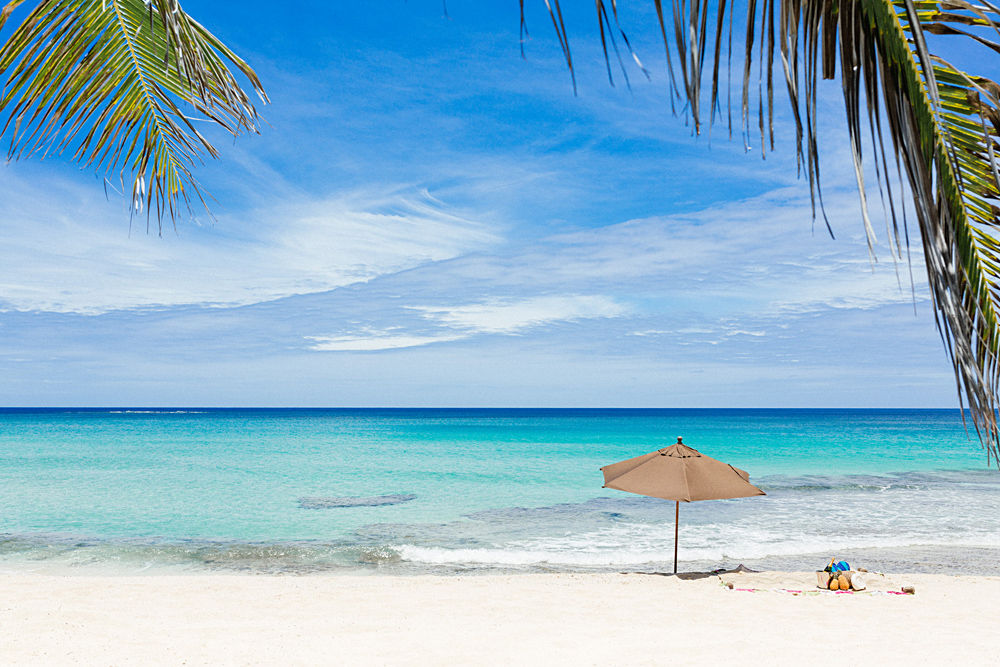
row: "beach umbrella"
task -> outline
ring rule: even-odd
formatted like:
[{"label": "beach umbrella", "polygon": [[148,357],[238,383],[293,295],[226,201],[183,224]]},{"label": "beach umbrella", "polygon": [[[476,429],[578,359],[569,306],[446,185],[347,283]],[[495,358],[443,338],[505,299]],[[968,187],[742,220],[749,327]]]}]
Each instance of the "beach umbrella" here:
[{"label": "beach umbrella", "polygon": [[749,482],[749,473],[700,453],[696,450],[683,444],[680,436],[676,444],[644,455],[602,467],[604,475],[604,487],[675,501],[675,544],[674,573],[677,573],[677,559],[679,523],[679,502],[734,498],[767,495]]}]

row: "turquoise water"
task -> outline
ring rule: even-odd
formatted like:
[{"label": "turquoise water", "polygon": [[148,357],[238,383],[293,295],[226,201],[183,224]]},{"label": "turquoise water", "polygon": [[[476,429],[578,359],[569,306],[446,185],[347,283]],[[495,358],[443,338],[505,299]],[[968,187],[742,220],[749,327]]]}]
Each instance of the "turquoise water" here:
[{"label": "turquoise water", "polygon": [[959,411],[615,410],[49,410],[0,412],[0,563],[9,567],[228,568],[256,571],[466,571],[470,569],[658,569],[673,553],[673,504],[603,489],[600,466],[672,444],[678,435],[704,453],[751,472],[751,480],[769,492],[765,498],[697,503],[683,506],[682,558],[691,568],[735,560],[788,565],[833,550],[910,567],[995,572],[1000,541],[1000,474],[987,468],[985,453],[965,432]]}]

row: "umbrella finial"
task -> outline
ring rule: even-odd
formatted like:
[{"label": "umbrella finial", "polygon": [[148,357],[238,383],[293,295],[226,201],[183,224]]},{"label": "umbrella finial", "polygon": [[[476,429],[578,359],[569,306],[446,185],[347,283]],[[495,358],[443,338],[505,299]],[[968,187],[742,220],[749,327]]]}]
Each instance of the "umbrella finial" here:
[{"label": "umbrella finial", "polygon": [[682,441],[682,436],[677,436],[677,444],[683,444]]}]

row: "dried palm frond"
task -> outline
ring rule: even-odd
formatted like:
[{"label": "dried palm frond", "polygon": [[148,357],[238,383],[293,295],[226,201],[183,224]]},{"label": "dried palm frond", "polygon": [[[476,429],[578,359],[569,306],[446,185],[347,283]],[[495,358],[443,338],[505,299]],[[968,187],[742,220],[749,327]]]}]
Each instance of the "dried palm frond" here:
[{"label": "dried palm frond", "polygon": [[[181,202],[190,210],[192,196],[205,201],[191,170],[205,153],[217,158],[217,151],[195,126],[195,121],[210,120],[235,135],[258,131],[259,113],[228,67],[227,62],[244,74],[265,104],[268,100],[255,73],[246,63],[182,10],[177,0],[41,0],[0,49],[0,74],[7,75],[0,106],[5,121],[1,133],[11,132],[8,159],[72,150],[74,159],[86,165],[118,173],[124,187],[127,176],[133,209],[175,219]],[[14,9],[24,0],[13,0],[0,13],[0,29]]]},{"label": "dried palm frond", "polygon": [[[960,402],[967,402],[974,425],[990,457],[1000,455],[1000,432],[997,425],[997,398],[1000,381],[1000,238],[1000,85],[980,74],[964,72],[928,47],[926,33],[985,46],[983,69],[1000,64],[998,43],[1000,11],[987,1],[976,4],[962,0],[748,0],[742,92],[743,130],[749,147],[754,56],[757,49],[757,120],[762,150],[774,144],[772,71],[777,44],[795,123],[798,164],[808,175],[814,218],[822,203],[817,132],[817,81],[836,78],[838,60],[849,134],[869,249],[877,238],[867,210],[870,191],[863,164],[865,134],[870,136],[879,194],[886,205],[889,251],[902,257],[899,216],[906,240],[906,195],[908,189],[919,226],[937,324],[954,367]],[[703,128],[702,85],[706,48],[714,40],[709,125],[716,118],[722,45],[732,43],[733,0],[720,0],[714,11],[706,0],[672,0],[673,37],[686,103],[696,134]],[[667,51],[671,88],[675,90],[674,64],[661,0],[653,0]],[[559,39],[571,70],[569,39],[562,24],[559,0],[544,0],[553,17],[559,16]],[[617,16],[617,0],[610,0],[613,15]],[[727,36],[724,25],[727,12],[731,23]],[[892,155],[885,150],[887,133]],[[600,12],[606,0],[596,0]]]}]

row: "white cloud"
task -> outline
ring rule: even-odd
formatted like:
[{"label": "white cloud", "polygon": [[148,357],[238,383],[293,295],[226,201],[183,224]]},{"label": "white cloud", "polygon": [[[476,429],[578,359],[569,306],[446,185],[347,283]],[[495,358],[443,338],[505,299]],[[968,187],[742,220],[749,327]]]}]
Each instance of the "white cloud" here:
[{"label": "white cloud", "polygon": [[[656,349],[691,344],[747,350],[775,343],[789,323],[820,313],[865,311],[912,302],[905,262],[898,267],[902,281],[883,250],[881,263],[871,269],[862,226],[850,213],[857,194],[849,191],[827,194],[838,239],[832,241],[822,228],[812,234],[807,194],[784,190],[756,198],[688,214],[640,219],[496,247],[495,252],[478,252],[378,279],[371,287],[344,293],[337,306],[347,320],[318,322],[301,333],[314,335],[312,350],[396,349],[469,338],[477,334],[526,335],[558,323],[629,316],[626,329],[612,325],[579,333],[589,340],[622,335]],[[917,281],[917,301],[926,300],[920,253],[915,248],[913,273]],[[607,294],[629,294],[628,304]],[[831,328],[840,320],[827,319]]]},{"label": "white cloud", "polygon": [[336,337],[311,336],[306,338],[316,342],[309,349],[320,351],[373,351],[423,346],[428,344],[458,340],[467,337],[463,335],[424,336],[397,334],[368,330],[366,333]]},{"label": "white cloud", "polygon": [[5,260],[0,265],[0,309],[92,313],[113,310],[191,304],[230,306],[250,304],[293,295],[325,291],[489,247],[501,239],[482,223],[449,209],[423,193],[392,192],[379,196],[353,195],[322,201],[282,206],[243,217],[225,216],[213,228],[181,223],[178,234],[164,233],[163,239],[142,230],[129,232],[127,218],[117,218],[103,202],[88,201],[89,194],[65,185],[41,193],[8,172],[0,172],[0,199],[5,199],[4,223],[0,235]]},{"label": "white cloud", "polygon": [[450,327],[484,333],[513,334],[525,329],[558,322],[595,318],[613,318],[625,315],[629,311],[626,307],[605,296],[595,295],[569,295],[536,297],[519,300],[493,300],[482,303],[450,307],[412,307],[430,318]]},{"label": "white cloud", "polygon": [[[306,336],[307,340],[313,341],[309,349],[320,351],[370,351],[416,347],[442,342],[450,342],[470,338],[478,334],[497,334],[510,335],[551,324],[597,318],[611,318],[623,316],[629,312],[626,307],[605,296],[595,295],[564,295],[538,297],[516,300],[497,300],[450,307],[408,306],[404,309],[421,313],[423,321],[417,322],[417,331],[406,331],[401,325],[383,328],[367,327],[335,335]],[[426,320],[431,320],[442,331],[438,333],[426,333]]]},{"label": "white cloud", "polygon": [[[811,222],[808,195],[802,188],[785,188],[766,195],[690,213],[636,219],[612,225],[551,236],[493,263],[494,278],[508,283],[518,280],[525,288],[570,291],[597,286],[603,290],[628,291],[652,301],[649,310],[697,311],[722,317],[742,312],[779,318],[829,309],[866,309],[913,301],[906,258],[893,261],[885,245],[875,249],[880,261],[871,267],[855,193],[849,190],[827,193],[827,207],[838,239],[830,239],[821,221]],[[917,302],[927,299],[922,252],[917,244],[911,250]]]}]

